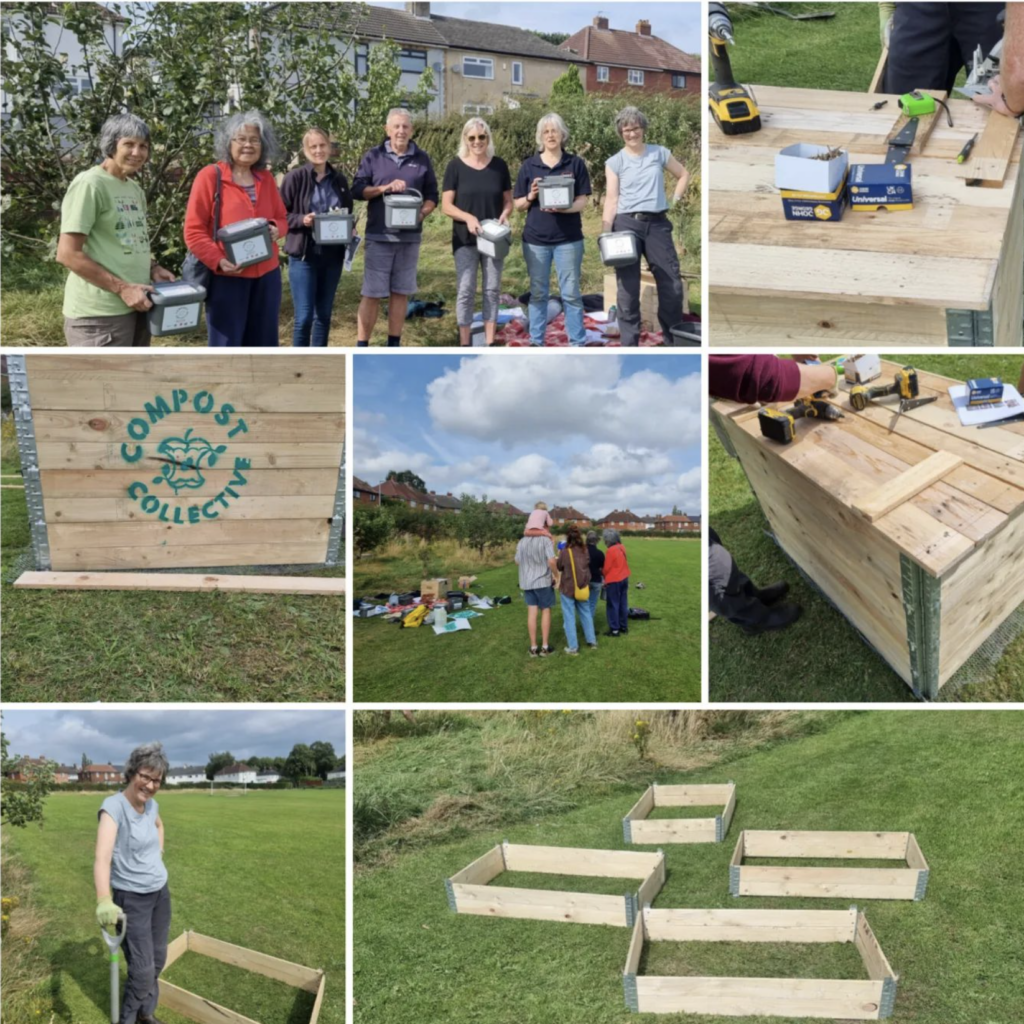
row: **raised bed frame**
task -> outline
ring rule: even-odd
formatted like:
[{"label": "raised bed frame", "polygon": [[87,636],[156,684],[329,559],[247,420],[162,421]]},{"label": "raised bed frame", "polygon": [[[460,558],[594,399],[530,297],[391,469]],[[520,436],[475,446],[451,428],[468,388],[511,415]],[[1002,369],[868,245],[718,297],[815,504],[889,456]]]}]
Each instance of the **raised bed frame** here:
[{"label": "raised bed frame", "polygon": [[[638,844],[679,843],[713,843],[722,842],[729,828],[736,802],[736,784],[731,781],[723,785],[664,785],[652,784],[623,819],[624,842]],[[714,817],[686,819],[665,819],[645,820],[655,807],[710,806],[721,805],[722,811]]]},{"label": "raised bed frame", "polygon": [[[929,876],[929,868],[913,833],[903,832],[761,831],[743,830],[740,835],[730,865],[730,891],[733,896],[762,896],[876,899],[920,901],[924,898]],[[905,867],[881,868],[856,868],[781,866],[752,866],[743,864],[744,857],[843,859],[893,859],[905,863]]]},{"label": "raised bed frame", "polygon": [[[639,918],[639,908],[652,901],[665,883],[665,858],[663,852],[649,853],[511,844],[506,840],[445,881],[449,906],[453,912],[499,917],[632,927]],[[640,879],[638,888],[621,896],[495,886],[487,884],[505,871],[516,871],[583,876]]]},{"label": "raised bed frame", "polygon": [[[165,970],[188,950],[262,975],[314,994],[316,998],[308,1024],[317,1024],[323,1000],[326,977],[323,969],[313,969],[190,931],[185,931],[168,945]],[[159,983],[159,1006],[169,1009],[199,1024],[256,1024],[260,1023],[161,979]]]},{"label": "raised bed frame", "polygon": [[[872,1020],[892,1016],[898,977],[892,970],[863,913],[852,907],[848,911],[675,909],[655,910],[645,906],[634,927],[623,977],[626,1008],[638,1013],[695,1013],[728,1016],[754,1015]],[[797,943],[854,942],[868,974],[868,980],[847,980],[783,978],[641,976],[637,974],[645,940]]]}]

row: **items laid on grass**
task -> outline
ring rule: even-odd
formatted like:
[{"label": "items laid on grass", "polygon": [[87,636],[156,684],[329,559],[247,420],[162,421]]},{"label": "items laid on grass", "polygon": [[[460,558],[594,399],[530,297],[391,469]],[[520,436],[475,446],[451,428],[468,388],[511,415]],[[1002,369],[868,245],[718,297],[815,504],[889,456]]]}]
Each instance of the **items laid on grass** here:
[{"label": "items laid on grass", "polygon": [[[684,786],[652,784],[622,820],[624,842],[637,844],[722,842],[728,830],[736,803],[736,787],[732,781],[724,785],[700,785]],[[717,806],[722,810],[713,817],[646,820],[653,810],[662,807]]]}]

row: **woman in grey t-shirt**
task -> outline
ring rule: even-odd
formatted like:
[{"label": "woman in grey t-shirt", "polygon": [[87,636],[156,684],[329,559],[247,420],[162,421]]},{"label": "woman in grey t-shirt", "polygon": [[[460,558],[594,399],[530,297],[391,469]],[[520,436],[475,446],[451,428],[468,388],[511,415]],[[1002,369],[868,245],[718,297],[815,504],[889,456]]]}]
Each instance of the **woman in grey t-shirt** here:
[{"label": "woman in grey t-shirt", "polygon": [[[689,183],[689,171],[663,146],[648,145],[644,140],[648,121],[637,107],[628,106],[617,114],[615,123],[617,131],[624,141],[624,147],[606,162],[606,192],[602,221],[602,231],[630,231],[636,235],[640,257],[645,257],[655,278],[658,297],[658,318],[665,342],[670,342],[670,330],[683,320],[683,290],[679,262],[666,212],[669,208],[664,185],[664,170],[678,178],[672,199],[673,204],[683,196]],[[618,320],[622,346],[638,346],[640,331],[641,262],[616,267]]]},{"label": "woman in grey t-shirt", "polygon": [[119,1024],[160,1024],[155,1014],[159,998],[158,978],[166,962],[171,906],[166,869],[163,863],[164,829],[154,796],[164,781],[170,765],[158,741],[135,748],[124,767],[125,789],[105,799],[98,813],[99,821],[94,868],[97,901],[96,918],[101,927],[116,930],[119,916],[124,913],[126,920],[123,946],[128,973]]}]

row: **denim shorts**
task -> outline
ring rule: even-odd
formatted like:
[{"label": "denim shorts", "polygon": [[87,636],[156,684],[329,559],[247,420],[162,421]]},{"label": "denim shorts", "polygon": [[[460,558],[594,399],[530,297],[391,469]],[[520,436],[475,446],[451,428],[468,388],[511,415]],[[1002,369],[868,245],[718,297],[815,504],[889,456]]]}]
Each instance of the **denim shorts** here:
[{"label": "denim shorts", "polygon": [[527,606],[537,607],[543,609],[549,609],[555,606],[555,595],[553,586],[524,590],[523,595],[524,601]]},{"label": "denim shorts", "polygon": [[383,299],[392,294],[412,296],[417,290],[417,266],[421,242],[417,241],[408,243],[397,243],[367,240],[364,252],[364,274],[361,294],[365,297]]}]

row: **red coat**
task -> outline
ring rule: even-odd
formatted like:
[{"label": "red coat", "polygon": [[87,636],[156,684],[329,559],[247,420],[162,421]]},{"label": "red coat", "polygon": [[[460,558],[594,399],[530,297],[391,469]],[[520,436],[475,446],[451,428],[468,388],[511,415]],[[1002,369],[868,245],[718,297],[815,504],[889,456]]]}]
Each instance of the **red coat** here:
[{"label": "red coat", "polygon": [[[254,205],[243,187],[233,182],[230,165],[220,162],[200,169],[194,180],[187,207],[184,225],[184,239],[189,249],[208,267],[217,274],[220,260],[226,258],[224,246],[212,239],[214,197],[216,182],[215,166],[220,166],[222,178],[220,227],[246,219],[260,217],[276,223],[280,239],[287,233],[287,213],[273,176],[269,170],[252,170],[256,189],[256,201]],[[277,243],[271,243],[271,257],[261,262],[247,267],[234,276],[245,278],[257,278],[271,272],[279,266]]]},{"label": "red coat", "polygon": [[630,577],[630,572],[626,557],[625,549],[620,542],[608,547],[605,553],[605,559],[603,572],[605,584],[620,582]]}]

